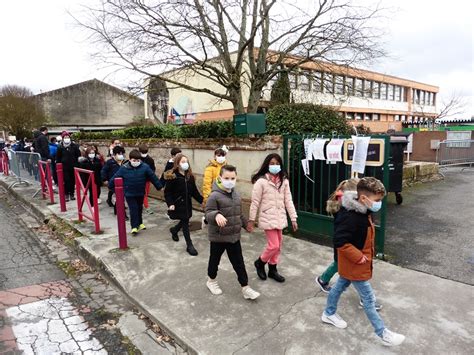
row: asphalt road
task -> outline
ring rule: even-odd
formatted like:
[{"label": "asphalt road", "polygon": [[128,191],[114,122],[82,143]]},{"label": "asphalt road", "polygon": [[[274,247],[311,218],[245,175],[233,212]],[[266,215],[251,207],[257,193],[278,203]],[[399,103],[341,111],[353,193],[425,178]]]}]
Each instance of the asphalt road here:
[{"label": "asphalt road", "polygon": [[451,168],[444,172],[445,180],[416,185],[403,191],[404,200],[402,205],[396,206],[393,194],[389,197],[386,236],[385,252],[390,262],[408,268],[421,271],[452,280],[474,285],[474,168],[461,173],[460,168]]}]

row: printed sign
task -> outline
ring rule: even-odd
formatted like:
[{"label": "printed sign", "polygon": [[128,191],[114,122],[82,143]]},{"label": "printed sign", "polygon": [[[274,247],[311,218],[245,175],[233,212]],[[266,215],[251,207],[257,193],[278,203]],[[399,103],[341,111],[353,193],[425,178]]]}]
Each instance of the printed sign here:
[{"label": "printed sign", "polygon": [[342,161],[342,147],[344,143],[345,139],[333,139],[327,144],[326,149],[327,162],[338,162]]},{"label": "printed sign", "polygon": [[[367,149],[366,164],[364,165],[374,167],[382,166],[384,163],[385,141],[384,139],[370,139],[370,141]],[[354,144],[351,138],[345,141],[344,148],[344,163],[347,165],[352,165],[354,156]]]}]

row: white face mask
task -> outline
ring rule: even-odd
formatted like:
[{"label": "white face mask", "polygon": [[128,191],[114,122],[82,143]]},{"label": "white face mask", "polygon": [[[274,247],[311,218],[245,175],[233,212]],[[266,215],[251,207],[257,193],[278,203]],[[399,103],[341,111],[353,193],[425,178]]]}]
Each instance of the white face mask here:
[{"label": "white face mask", "polygon": [[63,141],[65,145],[69,145],[71,142],[70,138],[64,138]]},{"label": "white face mask", "polygon": [[142,158],[145,158],[149,155],[147,153],[141,153]]},{"label": "white face mask", "polygon": [[141,162],[139,161],[132,161],[130,162],[133,167],[137,167],[140,166]]},{"label": "white face mask", "polygon": [[226,161],[226,157],[224,156],[218,156],[214,159],[220,164],[222,164]]},{"label": "white face mask", "polygon": [[116,155],[116,160],[121,161],[125,160],[124,159],[124,155],[120,154]]},{"label": "white face mask", "polygon": [[180,167],[183,171],[187,171],[189,168],[189,163],[185,162],[186,163],[180,163]]},{"label": "white face mask", "polygon": [[96,155],[95,153],[92,153],[88,154],[89,159],[94,159]]},{"label": "white face mask", "polygon": [[229,190],[235,188],[236,184],[236,180],[221,180],[223,187]]}]

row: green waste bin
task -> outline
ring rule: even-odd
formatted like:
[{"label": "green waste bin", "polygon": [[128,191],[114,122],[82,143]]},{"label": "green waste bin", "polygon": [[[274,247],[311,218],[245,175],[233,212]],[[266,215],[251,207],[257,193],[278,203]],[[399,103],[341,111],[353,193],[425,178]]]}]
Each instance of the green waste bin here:
[{"label": "green waste bin", "polygon": [[265,114],[238,114],[233,116],[234,132],[236,135],[257,134],[266,134],[266,119]]}]

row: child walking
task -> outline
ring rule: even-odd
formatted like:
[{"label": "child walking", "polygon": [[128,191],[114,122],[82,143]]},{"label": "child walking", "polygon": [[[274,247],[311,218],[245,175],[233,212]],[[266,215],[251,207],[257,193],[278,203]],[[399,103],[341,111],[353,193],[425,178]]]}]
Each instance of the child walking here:
[{"label": "child walking", "polygon": [[182,152],[180,148],[176,147],[173,147],[170,152],[170,154],[171,158],[166,162],[163,172],[160,178],[160,180],[163,186],[165,186],[166,182],[165,178],[164,177],[164,173],[168,171],[173,169],[174,165],[174,162],[176,155],[180,154]]},{"label": "child walking", "polygon": [[297,214],[293,202],[287,173],[282,168],[282,159],[280,155],[274,153],[267,156],[258,172],[252,176],[253,187],[248,230],[253,231],[257,213],[259,212],[258,226],[265,231],[267,242],[267,246],[261,255],[254,263],[259,278],[266,281],[267,275],[265,269],[265,264],[268,263],[269,267],[268,277],[273,279],[278,282],[284,282],[285,278],[278,273],[277,266],[281,252],[282,244],[282,230],[287,227],[287,212],[288,212],[294,232],[298,229],[297,220]]},{"label": "child walking", "polygon": [[[114,176],[119,169],[125,161],[125,149],[121,146],[115,146],[112,150],[112,155],[106,162],[102,168],[101,172],[101,176],[103,181],[108,184],[109,181],[113,179]],[[116,214],[116,207],[112,200],[114,193],[113,189],[109,189],[107,199],[106,201],[108,206],[114,208],[114,214]]]},{"label": "child walking", "polygon": [[143,201],[145,193],[145,186],[147,181],[150,181],[158,191],[163,187],[157,176],[154,174],[149,166],[141,161],[141,154],[136,148],[129,153],[129,161],[122,165],[112,179],[109,180],[109,189],[114,190],[114,180],[119,177],[123,178],[125,197],[129,208],[130,214],[131,232],[133,236],[136,236],[138,232],[147,228],[143,223],[142,215],[143,209]]},{"label": "child walking", "polygon": [[175,220],[179,220],[178,224],[170,229],[171,236],[174,241],[179,241],[178,232],[182,229],[187,246],[186,251],[192,256],[199,255],[193,244],[191,239],[189,227],[189,221],[192,216],[192,197],[201,204],[203,203],[203,198],[196,187],[195,178],[190,167],[188,158],[182,154],[178,154],[175,159],[173,168],[164,173],[164,177],[166,182],[165,189],[165,199],[168,206],[168,214],[171,219]]},{"label": "child walking", "polygon": [[248,276],[246,270],[240,241],[242,228],[247,228],[247,221],[242,212],[240,195],[235,189],[237,174],[236,167],[229,165],[224,165],[220,171],[220,175],[214,183],[205,208],[205,212],[206,218],[209,224],[208,235],[210,242],[210,254],[208,266],[208,280],[206,284],[211,293],[215,295],[221,295],[222,291],[216,279],[219,265],[222,255],[226,251],[229,259],[237,275],[240,284],[242,288],[242,293],[244,298],[254,300],[261,295],[248,286]]},{"label": "child walking", "polygon": [[357,183],[357,192],[346,191],[342,198],[342,204],[334,222],[334,246],[337,259],[339,278],[329,293],[326,308],[322,315],[322,321],[342,329],[346,328],[347,324],[336,312],[339,299],[348,286],[353,285],[363,302],[364,310],[376,333],[384,345],[389,346],[399,345],[405,340],[405,336],[398,334],[387,329],[375,308],[375,296],[369,281],[372,276],[372,263],[375,252],[374,248],[375,228],[370,214],[381,209],[383,199],[386,193],[384,185],[374,177],[364,177]]},{"label": "child walking", "polygon": [[[156,170],[156,168],[155,163],[153,158],[148,154],[148,146],[145,144],[140,144],[139,146],[139,150],[141,155],[141,159],[144,163],[148,164],[154,174]],[[148,197],[150,190],[150,182],[146,182],[144,202],[145,212],[149,214],[153,214],[153,210],[149,209]]]}]

